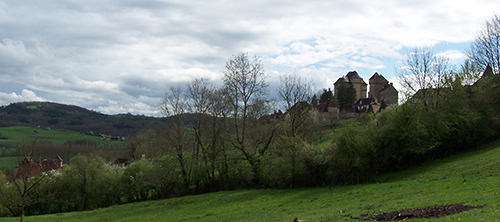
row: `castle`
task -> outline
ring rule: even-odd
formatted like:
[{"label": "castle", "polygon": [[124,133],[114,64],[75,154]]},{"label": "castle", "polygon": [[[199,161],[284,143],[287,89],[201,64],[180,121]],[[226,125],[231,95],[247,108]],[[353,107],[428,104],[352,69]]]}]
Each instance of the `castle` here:
[{"label": "castle", "polygon": [[398,92],[391,83],[380,74],[376,73],[369,79],[369,91],[367,94],[368,85],[356,71],[349,71],[347,75],[338,79],[334,84],[334,97],[338,96],[340,86],[352,86],[356,92],[356,101],[351,109],[341,110],[336,101],[331,101],[324,104],[320,104],[315,108],[318,121],[325,124],[330,124],[338,121],[341,119],[353,118],[357,116],[361,113],[364,113],[371,109],[374,112],[378,112],[384,102],[386,105],[397,104],[398,102]]},{"label": "castle", "polygon": [[369,88],[370,90],[367,96],[367,87],[368,85],[359,74],[355,71],[349,71],[345,77],[340,77],[334,84],[334,96],[338,95],[338,88],[342,85],[352,86],[356,91],[356,103],[354,104],[359,104],[360,100],[367,99],[371,99],[371,102],[380,104],[383,100],[387,105],[393,104],[397,104],[398,100],[398,92],[390,82],[381,75],[376,72],[373,75],[369,80]]},{"label": "castle", "polygon": [[[326,124],[331,124],[337,122],[342,119],[347,119],[356,117],[361,113],[365,113],[371,110],[375,113],[379,111],[383,103],[387,105],[396,104],[398,103],[398,92],[390,82],[381,75],[375,72],[369,80],[369,87],[370,91],[367,93],[368,85],[356,71],[349,71],[347,75],[338,79],[334,84],[334,97],[337,97],[339,92],[339,87],[343,85],[354,88],[356,92],[356,101],[353,106],[347,109],[341,110],[336,100],[331,100],[325,103],[319,103],[317,98],[315,95],[311,100],[311,104],[305,101],[300,102],[294,105],[291,109],[307,110],[311,110],[314,117],[319,123]],[[287,114],[280,111],[275,111],[274,114],[266,115],[264,119],[268,121],[285,118]]]}]

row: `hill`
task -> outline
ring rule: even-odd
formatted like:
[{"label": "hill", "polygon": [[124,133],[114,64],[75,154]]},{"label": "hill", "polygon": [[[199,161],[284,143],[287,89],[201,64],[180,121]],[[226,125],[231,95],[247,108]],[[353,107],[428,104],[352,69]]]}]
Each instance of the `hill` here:
[{"label": "hill", "polygon": [[[279,190],[273,189],[229,191],[177,198],[128,204],[90,211],[27,217],[25,221],[292,221],[295,217],[303,221],[359,221],[360,215],[369,215],[405,209],[461,203],[471,205],[480,205],[484,207],[439,218],[426,219],[425,221],[496,221],[500,214],[499,194],[500,180],[500,139],[480,150],[461,154],[437,161],[433,163],[399,172],[381,175],[374,183],[357,185],[287,190]],[[19,218],[3,218],[7,221],[17,221]]]},{"label": "hill", "polygon": [[51,102],[20,102],[0,107],[0,127],[15,126],[25,126],[47,128],[52,128],[69,130],[87,134],[95,135],[104,134],[118,136],[126,136],[135,135],[140,129],[149,128],[155,124],[158,118],[130,114],[108,115],[85,109],[77,106],[60,104]]}]

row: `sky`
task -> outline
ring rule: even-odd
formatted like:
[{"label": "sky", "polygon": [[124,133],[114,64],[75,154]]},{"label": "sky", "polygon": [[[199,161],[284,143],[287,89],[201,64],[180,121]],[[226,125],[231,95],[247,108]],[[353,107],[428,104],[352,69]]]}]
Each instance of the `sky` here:
[{"label": "sky", "polygon": [[450,0],[428,0],[410,1],[394,0],[374,1],[360,0],[310,1],[258,0],[248,1],[210,0],[170,0],[166,1],[134,0],[109,1],[105,0],[0,0],[0,106],[23,101],[47,101],[75,105],[107,114],[128,113],[152,116],[161,116],[158,107],[169,86],[184,84],[196,78],[204,78],[220,83],[225,63],[231,56],[244,52],[261,58],[270,86],[270,99],[278,100],[275,87],[280,75],[295,72],[312,82],[316,90],[331,88],[336,80],[354,69],[367,81],[376,71],[398,87],[396,71],[410,48],[417,46],[432,46],[436,54],[448,56],[453,64],[460,65],[466,58],[464,52],[484,25],[495,13],[500,12],[500,2],[491,0],[462,1]]}]

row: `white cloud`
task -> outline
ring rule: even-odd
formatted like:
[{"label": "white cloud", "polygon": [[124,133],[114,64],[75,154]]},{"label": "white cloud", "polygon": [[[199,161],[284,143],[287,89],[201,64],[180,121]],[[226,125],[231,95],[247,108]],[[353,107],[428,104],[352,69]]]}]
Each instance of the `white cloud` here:
[{"label": "white cloud", "polygon": [[0,92],[0,104],[7,104],[16,102],[29,101],[47,101],[43,98],[39,97],[32,91],[25,89],[23,89],[20,95],[13,92],[11,93],[4,93]]}]

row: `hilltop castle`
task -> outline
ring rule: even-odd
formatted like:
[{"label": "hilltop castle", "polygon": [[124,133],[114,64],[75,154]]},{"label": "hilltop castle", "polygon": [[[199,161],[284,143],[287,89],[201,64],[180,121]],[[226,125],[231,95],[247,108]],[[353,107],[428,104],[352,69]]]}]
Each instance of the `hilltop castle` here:
[{"label": "hilltop castle", "polygon": [[393,104],[397,104],[398,100],[398,91],[394,87],[392,83],[387,80],[381,75],[376,72],[373,75],[369,80],[370,90],[367,96],[367,87],[368,85],[359,74],[355,71],[349,71],[345,77],[340,77],[334,84],[334,95],[338,95],[338,88],[342,85],[351,85],[356,91],[356,103],[354,104],[359,104],[365,102],[361,100],[371,99],[370,103],[376,103],[380,104],[383,100],[387,105]]}]

